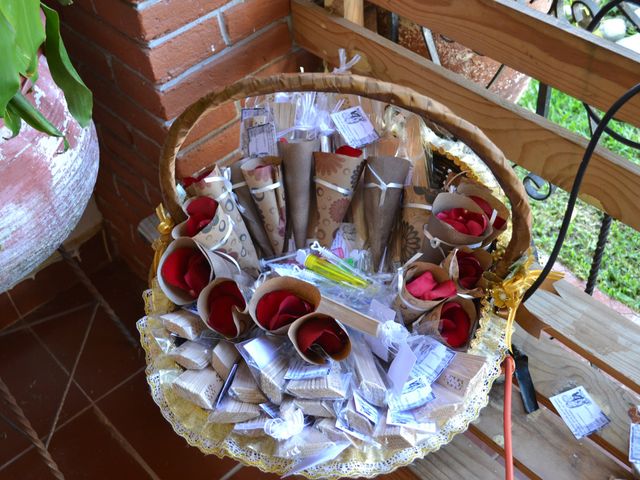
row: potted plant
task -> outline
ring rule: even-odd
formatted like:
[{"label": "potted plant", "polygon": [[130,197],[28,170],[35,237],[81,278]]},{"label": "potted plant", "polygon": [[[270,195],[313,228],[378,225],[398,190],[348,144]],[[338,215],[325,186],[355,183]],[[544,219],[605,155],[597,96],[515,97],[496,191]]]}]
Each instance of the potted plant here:
[{"label": "potted plant", "polygon": [[[95,129],[91,120],[92,95],[72,65],[61,38],[58,12],[37,0],[1,0],[0,5],[0,292],[7,290],[31,272],[61,244],[77,223],[91,195],[97,174],[99,154]],[[58,0],[65,6],[71,0]]]}]

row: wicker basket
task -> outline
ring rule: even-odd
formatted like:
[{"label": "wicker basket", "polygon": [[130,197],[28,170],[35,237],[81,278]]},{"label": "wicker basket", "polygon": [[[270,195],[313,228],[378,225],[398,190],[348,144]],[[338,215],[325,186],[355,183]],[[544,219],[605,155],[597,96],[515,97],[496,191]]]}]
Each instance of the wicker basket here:
[{"label": "wicker basket", "polygon": [[[199,120],[212,110],[224,104],[249,97],[282,92],[318,91],[352,94],[395,105],[417,114],[429,122],[443,127],[470,148],[487,166],[510,201],[512,212],[512,235],[493,271],[501,280],[529,248],[531,237],[531,218],[524,188],[500,150],[475,126],[457,116],[443,105],[408,88],[355,75],[306,74],[289,74],[262,78],[248,78],[203,97],[189,107],[172,125],[162,152],[160,164],[160,182],[165,206],[176,223],[184,220],[185,216],[179,204],[175,175],[177,154],[189,133]],[[364,454],[353,447],[346,450],[334,461],[303,471],[304,475],[311,478],[342,477],[346,476],[369,477],[388,472],[436,450],[451,440],[455,434],[464,431],[479,414],[480,409],[487,404],[489,391],[494,380],[500,373],[500,364],[508,347],[505,340],[508,323],[496,314],[490,291],[482,302],[480,323],[474,338],[470,344],[469,352],[487,356],[490,366],[479,386],[465,400],[464,410],[451,417],[437,436],[415,447]],[[169,386],[179,371],[171,362],[164,360],[154,338],[160,321],[148,311],[148,317],[138,322],[142,343],[147,354],[147,375],[154,399],[173,428],[191,444],[200,448],[203,452],[230,456],[246,464],[256,466],[263,470],[282,474],[290,468],[290,461],[271,456],[267,442],[263,447],[245,439],[229,435],[214,425],[206,425],[206,415],[174,395]]]}]

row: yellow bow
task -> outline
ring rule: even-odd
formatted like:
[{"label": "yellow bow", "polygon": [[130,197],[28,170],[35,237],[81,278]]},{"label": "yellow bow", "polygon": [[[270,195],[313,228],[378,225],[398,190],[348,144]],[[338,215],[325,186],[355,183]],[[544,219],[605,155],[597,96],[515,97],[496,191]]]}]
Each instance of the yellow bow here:
[{"label": "yellow bow", "polygon": [[[492,288],[491,293],[496,307],[502,309],[507,309],[508,311],[505,342],[509,350],[512,351],[512,335],[516,313],[525,293],[540,275],[543,270],[537,269],[530,269],[533,262],[533,256],[527,252],[527,259],[511,274],[507,278],[500,282],[496,282]],[[556,271],[552,271],[547,278],[554,280],[558,280],[562,278],[563,274]]]},{"label": "yellow bow", "polygon": [[157,227],[160,236],[152,242],[152,247],[154,250],[154,256],[149,273],[149,288],[143,296],[145,303],[145,310],[148,315],[166,312],[173,310],[174,306],[165,296],[159,286],[156,275],[160,260],[166,249],[172,240],[171,233],[174,223],[170,216],[165,210],[161,203],[156,209],[156,214],[160,222]]}]

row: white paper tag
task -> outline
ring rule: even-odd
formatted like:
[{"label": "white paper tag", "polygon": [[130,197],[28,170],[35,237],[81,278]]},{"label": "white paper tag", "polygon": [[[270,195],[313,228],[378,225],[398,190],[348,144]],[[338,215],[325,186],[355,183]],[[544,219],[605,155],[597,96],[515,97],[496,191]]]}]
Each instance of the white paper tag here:
[{"label": "white paper tag", "polygon": [[360,148],[378,140],[379,136],[365,113],[359,105],[348,109],[332,113],[331,117],[338,131],[344,138],[348,145],[354,148]]},{"label": "white paper tag", "polygon": [[593,433],[609,424],[610,420],[601,410],[582,386],[580,386],[549,398],[565,423],[569,427],[576,439],[580,439]]},{"label": "white paper tag", "polygon": [[388,372],[388,377],[391,382],[394,393],[398,394],[403,391],[416,362],[416,356],[407,343],[403,343],[398,347],[398,352],[390,365]]},{"label": "white paper tag", "polygon": [[632,423],[630,430],[630,436],[629,459],[631,463],[640,464],[640,424]]},{"label": "white paper tag", "polygon": [[389,410],[398,411],[408,410],[420,407],[433,400],[435,396],[432,391],[431,386],[423,376],[412,380],[405,385],[400,395],[395,394],[391,394],[388,399]]},{"label": "white paper tag", "polygon": [[434,383],[451,362],[456,353],[432,337],[427,336],[423,336],[412,343],[413,351],[416,357],[416,361],[411,371],[411,377],[425,376],[430,383]]},{"label": "white paper tag", "polygon": [[435,433],[437,430],[437,426],[435,422],[418,422],[412,413],[408,411],[396,411],[388,410],[386,421],[387,425],[393,425],[400,426],[427,433]]},{"label": "white paper tag", "polygon": [[342,417],[338,417],[335,425],[339,430],[343,431],[356,438],[364,441],[368,441],[370,439],[366,435],[351,429],[349,425],[345,421]]},{"label": "white paper tag", "polygon": [[354,391],[353,395],[355,407],[356,411],[373,423],[373,425],[377,425],[379,421],[379,412],[377,408],[371,404],[361,396],[358,392]]},{"label": "white paper tag", "polygon": [[299,358],[292,358],[284,377],[287,380],[296,380],[316,378],[324,376],[330,372],[331,368],[331,364],[320,365],[310,364]]},{"label": "white paper tag", "polygon": [[256,107],[252,108],[241,108],[241,120],[243,121],[249,118],[257,117],[258,116],[262,116],[267,117],[269,114],[269,110],[264,107]]},{"label": "white paper tag", "polygon": [[263,369],[275,358],[281,345],[281,341],[275,337],[261,336],[242,344],[241,345],[251,358],[258,368]]},{"label": "white paper tag", "polygon": [[273,156],[277,155],[276,136],[276,131],[274,123],[267,123],[265,124],[256,126],[247,129],[248,141],[248,152],[250,157],[254,157]]}]

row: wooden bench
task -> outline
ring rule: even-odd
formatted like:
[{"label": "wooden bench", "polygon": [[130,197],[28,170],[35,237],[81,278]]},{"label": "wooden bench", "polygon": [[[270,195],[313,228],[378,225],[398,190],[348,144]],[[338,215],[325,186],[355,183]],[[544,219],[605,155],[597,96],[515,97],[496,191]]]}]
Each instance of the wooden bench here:
[{"label": "wooden bench", "polygon": [[[629,410],[640,404],[640,326],[623,317],[564,280],[537,292],[518,313],[514,344],[527,356],[540,410],[526,415],[515,386],[513,400],[513,447],[517,478],[546,479],[592,479],[633,478],[632,466],[628,463]],[[511,160],[565,190],[569,190],[588,141],[501,98],[364,27],[363,0],[325,0],[326,10],[307,0],[292,0],[292,23],[296,44],[336,66],[339,48],[345,48],[349,57],[358,52],[363,58],[351,71],[411,87],[449,106],[457,114],[480,126]],[[615,99],[640,80],[640,56],[509,0],[465,0],[458,3],[444,0],[373,0],[369,2],[405,17],[601,109],[607,109]],[[391,480],[428,479],[503,479],[502,385],[495,385],[489,404],[468,431],[437,452],[384,478]],[[640,229],[640,167],[603,148],[597,148],[581,189],[581,198],[634,228]],[[552,406],[549,397],[579,385],[583,385],[611,420],[611,424],[588,438],[577,441]],[[640,95],[620,110],[619,119],[640,126]]]}]

